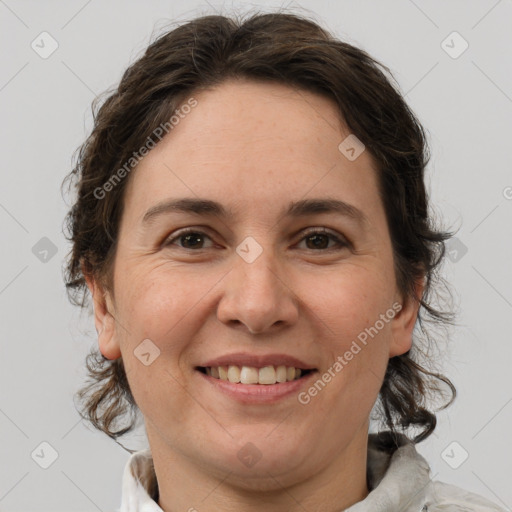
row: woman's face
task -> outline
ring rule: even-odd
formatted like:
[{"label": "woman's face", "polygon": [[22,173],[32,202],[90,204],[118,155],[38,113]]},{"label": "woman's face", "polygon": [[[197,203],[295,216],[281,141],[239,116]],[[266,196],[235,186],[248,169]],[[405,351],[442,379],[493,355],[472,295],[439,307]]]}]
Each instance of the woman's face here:
[{"label": "woman's face", "polygon": [[[136,167],[127,186],[114,269],[114,296],[108,295],[105,310],[101,293],[95,293],[96,324],[102,353],[112,359],[122,356],[133,395],[144,416],[151,449],[219,476],[262,477],[269,473],[284,480],[296,480],[340,463],[350,453],[360,453],[367,440],[368,418],[381,386],[389,357],[409,350],[417,306],[404,302],[396,286],[391,242],[372,158],[366,150],[359,154],[337,148],[350,133],[340,122],[334,103],[320,96],[281,85],[232,80],[213,89],[194,94],[197,104]],[[266,376],[274,380],[293,373],[278,366],[314,370],[295,381],[266,384],[227,383],[200,368],[224,366],[231,380],[237,378],[239,368],[246,379]],[[209,207],[198,208],[199,201],[208,201]],[[179,200],[184,208],[170,207]]]}]

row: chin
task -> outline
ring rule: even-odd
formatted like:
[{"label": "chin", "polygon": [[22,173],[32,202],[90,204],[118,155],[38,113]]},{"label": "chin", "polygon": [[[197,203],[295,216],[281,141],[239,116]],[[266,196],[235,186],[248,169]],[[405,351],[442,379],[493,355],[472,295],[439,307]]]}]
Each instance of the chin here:
[{"label": "chin", "polygon": [[225,439],[221,442],[211,442],[211,446],[216,449],[209,451],[209,465],[213,465],[221,473],[230,473],[230,481],[247,490],[282,490],[280,477],[300,479],[303,474],[313,471],[312,465],[316,462],[306,454],[307,443],[295,437],[286,435],[274,436],[271,427],[256,431],[248,430],[244,432],[239,431],[233,438]]}]

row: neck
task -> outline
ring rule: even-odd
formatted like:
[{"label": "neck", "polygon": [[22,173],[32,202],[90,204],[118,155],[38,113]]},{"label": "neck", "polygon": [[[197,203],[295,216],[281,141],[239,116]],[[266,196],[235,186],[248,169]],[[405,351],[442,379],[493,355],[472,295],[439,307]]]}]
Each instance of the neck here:
[{"label": "neck", "polygon": [[274,468],[261,472],[257,477],[249,479],[231,471],[203,465],[177,451],[172,449],[157,436],[153,437],[148,433],[159,490],[159,498],[158,503],[164,512],[186,511],[193,512],[233,511],[242,512],[260,512],[264,502],[266,512],[295,512],[312,511],[338,512],[364,499],[368,494],[366,470],[368,432],[364,431],[324,466],[316,468],[307,468],[305,464],[295,470],[279,472]]}]

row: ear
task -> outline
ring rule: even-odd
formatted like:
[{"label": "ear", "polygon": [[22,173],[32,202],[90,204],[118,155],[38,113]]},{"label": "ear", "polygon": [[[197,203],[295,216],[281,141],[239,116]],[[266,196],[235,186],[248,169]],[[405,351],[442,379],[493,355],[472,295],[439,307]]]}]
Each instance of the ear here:
[{"label": "ear", "polygon": [[[422,298],[425,285],[425,279],[423,278],[415,283],[415,297],[404,297],[399,294],[392,308],[397,312],[392,321],[392,339],[389,348],[389,358],[404,354],[412,348],[412,337],[413,331],[418,315],[420,304],[418,300]],[[399,308],[398,304],[402,305]]]},{"label": "ear", "polygon": [[117,338],[116,325],[114,314],[114,306],[109,293],[103,290],[94,278],[88,275],[84,274],[87,285],[93,298],[93,302],[95,326],[98,334],[98,343],[100,351],[105,357],[111,360],[117,359],[121,356],[120,345]]}]

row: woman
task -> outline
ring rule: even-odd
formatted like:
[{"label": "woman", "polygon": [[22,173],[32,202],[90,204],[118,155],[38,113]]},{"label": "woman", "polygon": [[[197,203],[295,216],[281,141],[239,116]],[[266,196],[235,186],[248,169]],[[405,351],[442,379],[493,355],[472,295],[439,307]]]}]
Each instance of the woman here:
[{"label": "woman", "polygon": [[[196,19],[158,38],[125,73],[118,87],[99,108],[91,136],[82,147],[71,178],[76,179],[77,198],[68,218],[72,246],[66,282],[75,303],[85,306],[87,288],[92,294],[99,349],[87,359],[93,383],[81,392],[85,417],[114,440],[133,429],[138,411],[142,412],[150,449],[133,453],[125,469],[121,511],[234,510],[282,510],[373,511],[500,510],[497,506],[472,493],[430,479],[429,466],[413,446],[433,433],[437,421],[426,400],[437,392],[451,403],[456,392],[449,379],[425,369],[417,358],[418,348],[429,341],[420,319],[447,321],[448,315],[435,309],[430,300],[447,233],[435,229],[429,216],[423,174],[429,156],[422,127],[376,61],[361,50],[333,38],[313,22],[290,14],[254,15],[243,22],[215,15]],[[384,427],[379,434],[368,434],[372,409],[378,411]]]}]

